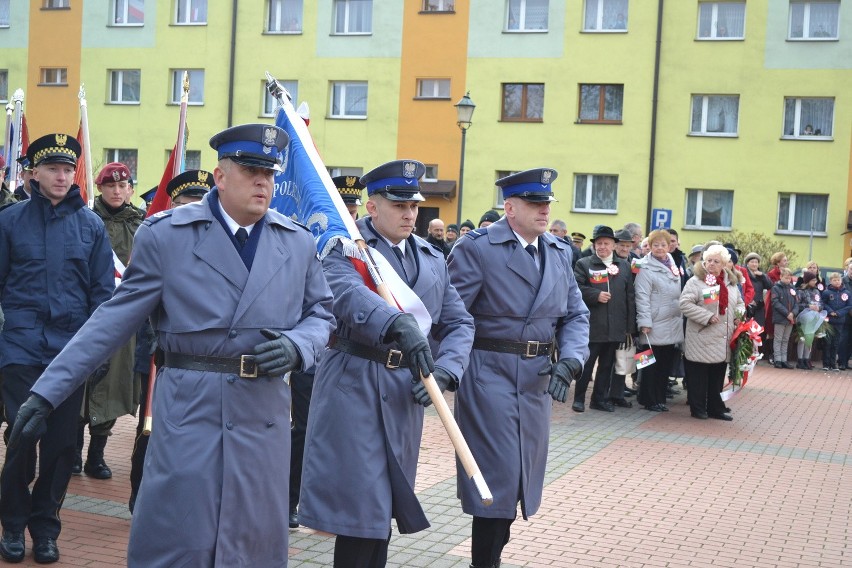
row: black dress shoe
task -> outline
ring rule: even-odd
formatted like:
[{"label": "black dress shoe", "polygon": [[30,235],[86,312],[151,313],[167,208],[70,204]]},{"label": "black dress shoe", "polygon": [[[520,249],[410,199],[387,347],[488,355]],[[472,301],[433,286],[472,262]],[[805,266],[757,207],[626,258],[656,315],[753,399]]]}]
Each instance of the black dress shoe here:
[{"label": "black dress shoe", "polygon": [[656,406],[658,406],[660,411],[667,412],[669,411],[669,408],[664,404],[659,404]]},{"label": "black dress shoe", "polygon": [[708,419],[708,414],[703,412],[692,412],[691,415],[693,418],[700,419]]},{"label": "black dress shoe", "polygon": [[298,513],[296,508],[291,508],[289,512],[289,516],[288,521],[289,527],[294,529],[299,527]]},{"label": "black dress shoe", "polygon": [[104,461],[91,463],[87,460],[83,468],[83,470],[87,476],[97,479],[105,480],[111,478],[112,474],[111,470]]},{"label": "black dress shoe", "polygon": [[592,401],[589,406],[590,408],[603,411],[610,412],[614,412],[614,407],[611,403],[607,402],[600,403]]},{"label": "black dress shoe", "polygon": [[630,402],[622,398],[623,399],[619,399],[615,398],[617,399],[611,399],[611,403],[616,406],[624,408],[632,408],[633,404]]},{"label": "black dress shoe", "polygon": [[725,413],[721,414],[713,414],[708,416],[711,418],[726,421],[732,421],[733,417],[729,414]]},{"label": "black dress shoe", "polygon": [[575,401],[572,405],[572,410],[576,412],[584,412],[585,408],[585,406],[583,402],[579,401]]},{"label": "black dress shoe", "polygon": [[72,475],[80,475],[82,472],[82,467],[83,465],[81,452],[77,451],[75,454],[74,461],[72,465],[71,472]]},{"label": "black dress shoe", "polygon": [[656,405],[644,405],[645,410],[657,412],[660,412],[661,410],[658,405],[654,404]]},{"label": "black dress shoe", "polygon": [[0,555],[6,562],[15,563],[21,562],[24,558],[25,552],[24,531],[13,531],[4,529],[0,543]]},{"label": "black dress shoe", "polygon": [[774,368],[779,369],[781,369],[788,368],[785,362],[777,362],[777,361],[773,363]]},{"label": "black dress shoe", "polygon": [[59,551],[56,543],[56,539],[48,537],[46,538],[33,538],[33,552],[34,560],[38,563],[44,564],[57,562],[59,558]]},{"label": "black dress shoe", "polygon": [[637,394],[638,391],[630,388],[629,387],[625,387],[624,392],[626,393],[630,393],[628,394],[633,395]]}]

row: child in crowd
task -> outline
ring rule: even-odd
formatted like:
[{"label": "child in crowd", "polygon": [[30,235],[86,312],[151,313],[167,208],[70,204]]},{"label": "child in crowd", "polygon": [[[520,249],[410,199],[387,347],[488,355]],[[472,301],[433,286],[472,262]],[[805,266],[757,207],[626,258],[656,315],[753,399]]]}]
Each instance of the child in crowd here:
[{"label": "child in crowd", "polygon": [[773,346],[774,350],[774,368],[793,368],[787,361],[789,339],[796,320],[799,309],[796,291],[792,284],[792,271],[787,268],[780,268],[780,279],[772,288],[771,292],[772,320],[775,326]]},{"label": "child in crowd", "polygon": [[[818,312],[822,310],[822,304],[821,291],[816,287],[819,283],[817,274],[806,270],[802,275],[801,279],[801,283],[797,291],[797,296],[800,313],[805,310],[809,309]],[[796,349],[797,351],[798,360],[796,368],[808,370],[812,370],[813,367],[810,361],[811,347],[807,345],[805,337],[803,335],[798,338]]]},{"label": "child in crowd", "polygon": [[[846,322],[849,312],[852,308],[852,300],[848,291],[842,284],[842,277],[840,273],[833,272],[828,275],[829,285],[822,293],[822,300],[829,317],[829,323],[835,332],[827,335],[825,339],[825,348],[823,352],[823,370],[847,370],[848,353],[845,347],[848,339]],[[839,353],[840,357],[839,366],[836,357],[838,353],[838,346],[840,346]]]}]

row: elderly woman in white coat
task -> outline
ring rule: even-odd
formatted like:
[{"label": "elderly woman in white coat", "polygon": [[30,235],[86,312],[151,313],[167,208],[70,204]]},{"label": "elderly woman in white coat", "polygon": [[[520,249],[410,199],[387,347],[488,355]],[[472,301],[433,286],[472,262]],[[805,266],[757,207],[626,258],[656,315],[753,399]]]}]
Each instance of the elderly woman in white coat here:
[{"label": "elderly woman in white coat", "polygon": [[681,291],[679,270],[669,251],[670,233],[659,228],[647,236],[650,250],[634,282],[638,326],[640,333],[638,344],[648,343],[653,351],[656,362],[640,371],[642,375],[638,400],[648,411],[668,411],[665,404],[669,370],[677,353],[675,345],[684,342],[683,317],[678,307]]},{"label": "elderly woman in white coat", "polygon": [[714,418],[728,421],[733,420],[720,396],[723,385],[727,363],[732,355],[729,345],[733,333],[738,323],[738,313],[744,312],[744,303],[737,287],[737,278],[726,267],[731,255],[722,245],[712,245],[703,253],[702,262],[696,263],[693,276],[686,284],[679,300],[680,310],[687,319],[685,338],[685,368],[689,379],[688,398],[692,417],[700,419]]}]

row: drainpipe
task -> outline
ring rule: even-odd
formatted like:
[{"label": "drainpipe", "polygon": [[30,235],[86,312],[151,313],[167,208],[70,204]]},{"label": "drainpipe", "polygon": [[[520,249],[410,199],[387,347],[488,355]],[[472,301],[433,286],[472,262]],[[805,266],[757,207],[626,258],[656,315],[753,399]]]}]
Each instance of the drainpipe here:
[{"label": "drainpipe", "polygon": [[657,30],[656,35],[655,60],[653,86],[651,128],[648,185],[646,211],[646,229],[648,233],[656,227],[651,227],[652,219],[652,209],[654,182],[656,137],[657,123],[659,81],[663,16],[664,0],[658,0]]},{"label": "drainpipe", "polygon": [[228,100],[227,127],[231,127],[233,118],[234,84],[235,79],[234,75],[235,65],[236,40],[237,24],[238,0],[232,0],[232,20],[230,44],[230,57],[229,66],[228,89]]}]

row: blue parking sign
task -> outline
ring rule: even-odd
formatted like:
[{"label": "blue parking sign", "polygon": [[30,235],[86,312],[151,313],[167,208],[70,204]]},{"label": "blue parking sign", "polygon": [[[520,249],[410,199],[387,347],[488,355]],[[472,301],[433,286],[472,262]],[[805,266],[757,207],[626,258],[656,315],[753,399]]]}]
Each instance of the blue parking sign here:
[{"label": "blue parking sign", "polygon": [[654,229],[667,228],[665,229],[671,228],[672,216],[672,210],[666,209],[652,209],[652,228]]}]

